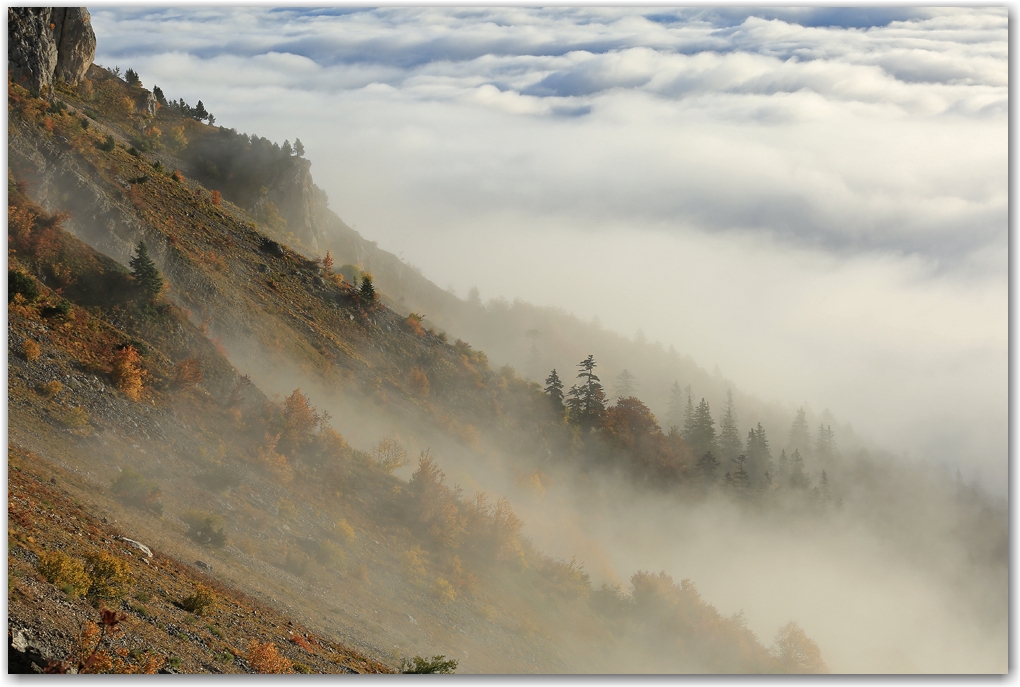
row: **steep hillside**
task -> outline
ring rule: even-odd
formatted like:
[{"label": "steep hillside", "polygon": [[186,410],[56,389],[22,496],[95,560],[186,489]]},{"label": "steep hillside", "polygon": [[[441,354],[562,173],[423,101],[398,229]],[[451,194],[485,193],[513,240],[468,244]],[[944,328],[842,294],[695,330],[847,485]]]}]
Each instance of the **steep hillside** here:
[{"label": "steep hillside", "polygon": [[[129,538],[106,518],[96,519],[85,503],[93,486],[74,473],[57,468],[33,454],[13,450],[8,454],[9,582],[8,605],[9,673],[31,673],[40,671],[201,673],[299,672],[332,673],[391,672],[388,667],[313,634],[267,605],[240,593],[216,579],[209,564],[199,560],[193,567]],[[109,575],[87,579],[85,570],[94,561],[107,566]],[[104,622],[100,609],[111,609],[119,631]],[[85,666],[92,650],[93,664]],[[89,588],[101,581],[105,587]]]},{"label": "steep hillside", "polygon": [[[1005,506],[941,472],[890,462],[853,446],[849,433],[823,416],[772,409],[745,397],[726,398],[726,382],[655,346],[638,346],[558,313],[528,306],[458,301],[342,225],[313,183],[301,151],[216,126],[210,114],[93,64],[79,84],[58,80],[43,94],[9,82],[9,452],[36,477],[55,473],[84,512],[115,521],[119,533],[150,545],[172,567],[203,559],[209,578],[292,617],[325,642],[340,642],[392,669],[411,655],[452,657],[462,672],[816,672],[828,669],[817,644],[784,614],[766,630],[776,641],[767,647],[740,610],[746,589],[773,591],[755,576],[698,575],[714,596],[705,600],[684,573],[698,565],[699,540],[712,539],[711,558],[726,562],[733,549],[801,572],[850,541],[920,572],[949,560],[931,587],[997,629],[1006,622],[1008,529]],[[508,357],[521,356],[525,324],[572,366],[586,355],[587,336],[608,344],[609,364],[600,354],[540,386],[507,365],[494,370],[480,346],[431,328],[448,312],[451,331],[473,332]],[[633,394],[608,397],[598,376],[636,352],[649,353],[649,370],[674,370],[697,389],[663,386],[658,415]],[[283,635],[256,627],[215,624],[224,637],[199,635],[211,653],[187,670],[227,669],[223,652]],[[31,522],[20,522],[23,554],[8,563],[23,578],[46,574],[35,557],[58,549],[80,559],[88,552],[57,536],[37,544]],[[52,581],[34,580],[25,610],[38,628],[58,598]],[[681,561],[661,574],[637,569],[632,554],[640,546],[640,561]],[[310,661],[288,644],[289,659],[324,672],[350,664]],[[161,595],[166,621],[180,627],[173,605],[187,585]],[[814,585],[838,598],[841,578],[826,577]],[[540,378],[549,348],[526,361]],[[734,590],[729,606],[714,600]]]},{"label": "steep hillside", "polygon": [[[406,462],[396,441],[381,441],[372,454],[351,448],[299,390],[273,402],[233,369],[210,332],[246,341],[256,359],[282,365],[301,361],[347,395],[348,407],[371,405],[391,418],[469,448],[480,460],[486,455],[470,420],[485,421],[504,442],[523,426],[542,427],[569,441],[570,433],[539,391],[507,370],[494,373],[466,343],[452,344],[374,301],[370,294],[264,236],[242,210],[118,143],[117,115],[85,119],[72,97],[47,102],[12,84],[9,95],[12,180],[9,184],[9,278],[10,440],[14,452],[32,451],[32,464],[76,477],[83,509],[112,515],[123,533],[181,561],[204,559],[212,564],[216,578],[301,618],[317,635],[334,637],[377,656],[444,653],[459,659],[464,670],[505,672],[612,670],[728,671],[817,670],[824,667],[817,657],[791,666],[780,645],[772,653],[736,618],[725,618],[699,597],[691,582],[637,573],[630,594],[608,587],[596,590],[582,567],[545,556],[519,534],[523,524],[506,500],[464,499],[429,454],[423,454],[409,483],[388,474]],[[108,248],[132,246],[134,274],[65,233],[64,225]],[[144,279],[141,239],[169,284],[167,295],[193,310],[177,306]],[[28,199],[41,190],[45,198],[63,198],[72,215],[48,214]],[[681,651],[640,649],[649,637]],[[82,555],[53,539],[45,549]],[[102,75],[82,87],[104,91]]]}]

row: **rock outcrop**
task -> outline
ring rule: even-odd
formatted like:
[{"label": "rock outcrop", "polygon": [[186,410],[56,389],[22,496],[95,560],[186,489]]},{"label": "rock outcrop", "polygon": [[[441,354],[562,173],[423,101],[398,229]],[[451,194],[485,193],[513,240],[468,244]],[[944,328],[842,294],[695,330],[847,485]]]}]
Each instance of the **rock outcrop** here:
[{"label": "rock outcrop", "polygon": [[12,79],[37,92],[41,92],[55,81],[77,84],[83,78],[95,55],[96,39],[87,9],[83,7],[53,8],[25,7],[8,7],[8,69]]},{"label": "rock outcrop", "polygon": [[314,253],[319,253],[324,235],[317,215],[326,208],[326,194],[314,184],[310,172],[311,162],[301,158],[292,158],[289,165],[274,179],[268,190],[268,198],[277,208],[280,214],[287,222],[288,229],[308,248]]},{"label": "rock outcrop", "polygon": [[143,89],[141,94],[136,103],[138,110],[153,118],[157,113],[158,102],[154,94],[150,91]]}]

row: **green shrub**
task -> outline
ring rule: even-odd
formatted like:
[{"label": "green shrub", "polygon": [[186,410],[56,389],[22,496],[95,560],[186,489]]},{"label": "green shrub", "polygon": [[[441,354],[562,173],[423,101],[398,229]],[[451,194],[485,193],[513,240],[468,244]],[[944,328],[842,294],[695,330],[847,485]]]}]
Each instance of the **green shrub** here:
[{"label": "green shrub", "polygon": [[212,589],[202,584],[196,584],[193,594],[183,599],[180,605],[181,608],[196,615],[203,615],[214,608],[216,603],[216,596]]},{"label": "green shrub", "polygon": [[70,313],[71,305],[67,300],[61,299],[54,305],[47,305],[40,309],[40,314],[44,317],[51,317],[56,316],[65,317]]},{"label": "green shrub", "polygon": [[194,510],[184,514],[184,521],[190,527],[186,535],[197,543],[205,545],[223,546],[226,542],[225,524],[222,517],[216,514]]},{"label": "green shrub", "polygon": [[410,659],[404,659],[401,664],[401,673],[408,674],[453,674],[458,666],[458,661],[454,659],[446,659],[445,655],[439,655],[426,658],[417,655]]},{"label": "green shrub", "polygon": [[32,301],[39,297],[39,293],[38,286],[33,278],[19,271],[13,270],[9,270],[8,278],[9,288],[8,298],[10,303],[16,294],[21,294],[28,301]]},{"label": "green shrub", "polygon": [[112,485],[112,490],[123,503],[146,510],[157,515],[162,515],[163,507],[160,501],[161,491],[155,483],[147,479],[131,468],[127,467],[123,469],[121,473]]}]

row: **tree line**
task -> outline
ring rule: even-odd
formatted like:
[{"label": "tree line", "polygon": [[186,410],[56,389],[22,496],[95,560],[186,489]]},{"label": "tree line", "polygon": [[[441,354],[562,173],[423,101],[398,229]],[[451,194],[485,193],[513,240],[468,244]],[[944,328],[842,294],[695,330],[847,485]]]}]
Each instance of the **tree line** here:
[{"label": "tree line", "polygon": [[[577,364],[577,382],[564,392],[565,384],[554,368],[545,380],[544,392],[553,410],[587,447],[588,453],[604,460],[624,453],[645,476],[707,487],[720,487],[740,495],[760,494],[781,489],[801,491],[816,501],[842,506],[841,498],[834,493],[828,473],[839,461],[832,426],[821,424],[812,438],[804,409],[799,409],[790,429],[788,442],[776,458],[765,428],[759,421],[741,440],[731,391],[728,397],[718,428],[709,403],[704,397],[695,405],[692,389],[673,382],[666,418],[668,429],[664,431],[648,407],[633,394],[635,387],[634,376],[624,369],[616,383],[617,401],[610,404],[600,378],[595,372],[597,364],[592,354]],[[806,464],[808,460],[822,472],[814,484]]]}]

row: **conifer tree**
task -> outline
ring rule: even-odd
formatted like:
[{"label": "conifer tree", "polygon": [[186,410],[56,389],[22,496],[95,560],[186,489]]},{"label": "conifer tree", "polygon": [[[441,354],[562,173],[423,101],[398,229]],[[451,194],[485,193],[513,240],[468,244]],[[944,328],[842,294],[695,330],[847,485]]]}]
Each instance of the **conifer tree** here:
[{"label": "conifer tree", "polygon": [[719,445],[721,454],[724,461],[734,460],[740,451],[741,445],[734,412],[733,408],[732,391],[728,389],[726,409],[720,427]]},{"label": "conifer tree", "polygon": [[696,464],[697,472],[705,482],[715,482],[715,473],[719,466],[719,462],[714,456],[711,451],[707,451],[698,460]]},{"label": "conifer tree", "polygon": [[734,461],[737,465],[737,469],[732,476],[732,483],[735,489],[745,494],[750,490],[751,484],[751,479],[749,473],[745,470],[744,465],[747,458],[743,455],[739,455]]},{"label": "conifer tree", "polygon": [[299,138],[296,138],[294,144],[294,152],[297,157],[303,157],[305,152],[305,148]]},{"label": "conifer tree", "polygon": [[282,147],[282,151],[285,155],[289,157],[293,155],[293,149],[289,141],[290,140],[285,140],[285,141]]},{"label": "conifer tree", "polygon": [[695,410],[692,395],[691,386],[689,383],[684,390],[686,397],[686,402],[684,412],[684,425],[682,435],[684,439],[690,443],[691,439],[695,430]]},{"label": "conifer tree", "polygon": [[756,479],[773,468],[773,463],[769,443],[764,429],[759,422],[756,428],[750,430],[747,438],[746,453],[750,471]]},{"label": "conifer tree", "polygon": [[204,120],[208,118],[209,114],[206,110],[204,105],[200,99],[197,104],[191,111],[192,117],[198,120]]},{"label": "conifer tree", "polygon": [[361,284],[359,290],[361,301],[365,304],[372,304],[376,298],[376,292],[373,283],[372,277],[370,273],[366,272],[362,274]]},{"label": "conifer tree", "polygon": [[577,377],[585,380],[582,386],[574,385],[568,395],[567,406],[570,411],[571,422],[578,425],[584,429],[589,429],[599,426],[605,414],[605,394],[599,378],[593,371],[597,364],[594,360],[593,355],[589,356],[578,364],[580,371]]},{"label": "conifer tree", "polygon": [[635,377],[625,368],[616,378],[614,389],[614,395],[618,398],[626,398],[634,395],[636,388]]},{"label": "conifer tree", "polygon": [[564,402],[563,385],[558,375],[557,371],[553,369],[545,381],[547,385],[544,390],[549,397],[554,408],[557,412],[561,412],[565,409]]},{"label": "conifer tree", "polygon": [[811,448],[810,443],[810,430],[806,419],[806,415],[803,406],[798,410],[791,427],[788,447],[790,451],[797,450],[801,451],[802,455]]},{"label": "conifer tree", "polygon": [[158,299],[162,294],[165,288],[165,282],[158,269],[150,257],[144,241],[140,241],[136,249],[136,253],[129,263],[132,270],[132,274],[150,301]]},{"label": "conifer tree", "polygon": [[820,425],[815,445],[815,456],[817,460],[823,464],[827,464],[835,456],[834,443],[834,435],[831,426]]},{"label": "conifer tree", "polygon": [[696,455],[709,451],[717,452],[715,427],[708,402],[703,398],[692,414],[691,428],[685,439]]},{"label": "conifer tree", "polygon": [[804,461],[798,450],[795,449],[791,457],[790,476],[790,485],[795,488],[802,489],[808,487],[809,481],[804,471]]},{"label": "conifer tree", "polygon": [[778,466],[777,479],[780,484],[784,484],[789,476],[790,464],[789,458],[787,457],[785,449],[783,449],[778,460]]},{"label": "conifer tree", "polygon": [[666,416],[666,424],[668,429],[676,428],[679,432],[683,426],[684,407],[683,400],[683,391],[676,379],[670,390],[668,410]]},{"label": "conifer tree", "polygon": [[823,501],[827,503],[831,501],[831,495],[827,475],[825,470],[823,470],[820,478],[819,487]]}]

